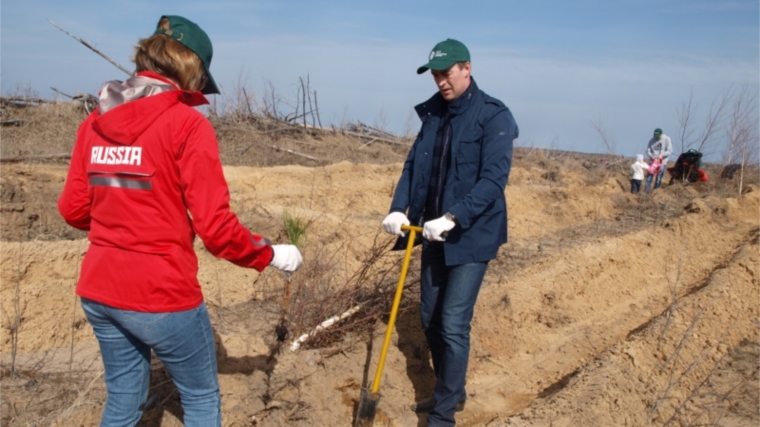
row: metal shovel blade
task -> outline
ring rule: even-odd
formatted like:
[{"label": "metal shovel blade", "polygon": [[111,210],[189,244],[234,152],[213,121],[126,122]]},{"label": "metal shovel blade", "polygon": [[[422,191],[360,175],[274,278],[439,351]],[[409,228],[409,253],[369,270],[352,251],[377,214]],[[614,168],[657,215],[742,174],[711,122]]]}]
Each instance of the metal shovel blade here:
[{"label": "metal shovel blade", "polygon": [[361,391],[359,404],[354,425],[354,427],[372,427],[375,417],[381,394],[372,392],[366,388],[362,388]]}]

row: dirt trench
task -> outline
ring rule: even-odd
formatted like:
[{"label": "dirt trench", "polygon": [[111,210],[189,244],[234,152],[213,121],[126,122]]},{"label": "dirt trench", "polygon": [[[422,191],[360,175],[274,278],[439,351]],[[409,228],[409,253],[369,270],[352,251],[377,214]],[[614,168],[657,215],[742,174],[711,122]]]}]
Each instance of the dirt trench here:
[{"label": "dirt trench", "polygon": [[[736,276],[734,281],[744,303],[741,307],[731,306],[737,299],[719,300],[712,305],[715,311],[725,313],[741,313],[744,327],[721,347],[724,353],[745,338],[757,343],[757,329],[751,322],[757,319],[757,257],[748,257],[745,252],[757,244],[758,229],[751,219],[743,224],[729,221],[730,214],[722,217],[715,212],[726,212],[725,202],[717,200],[696,200],[701,209],[691,208],[692,212],[622,236],[582,245],[546,258],[507,278],[504,287],[488,286],[481,295],[474,325],[473,362],[470,369],[472,379],[468,383],[468,406],[473,409],[457,418],[460,425],[486,425],[518,413],[538,401],[545,400],[567,386],[584,370],[587,364],[661,319],[674,305],[679,307],[696,293],[703,291],[730,266],[750,273]],[[714,343],[724,331],[720,325],[711,325],[704,330],[704,339]],[[544,418],[524,425],[550,425],[553,420]],[[597,425],[623,425],[624,418]],[[711,236],[707,252],[701,236]],[[648,393],[631,396],[647,402]],[[590,425],[577,421],[567,425]],[[499,411],[489,410],[496,407],[505,408]],[[617,398],[625,400],[627,396],[622,394]]]},{"label": "dirt trench", "polygon": [[750,233],[748,241],[742,242],[725,262],[717,266],[702,283],[695,283],[681,295],[674,294],[671,302],[662,313],[629,333],[626,338],[607,348],[585,364],[542,393],[520,414],[508,417],[498,416],[488,425],[518,427],[538,425],[568,426],[572,425],[605,426],[675,425],[682,426],[711,425],[734,426],[756,426],[760,403],[757,363],[760,359],[758,312],[758,286],[757,267],[760,262],[758,247],[758,229]]}]

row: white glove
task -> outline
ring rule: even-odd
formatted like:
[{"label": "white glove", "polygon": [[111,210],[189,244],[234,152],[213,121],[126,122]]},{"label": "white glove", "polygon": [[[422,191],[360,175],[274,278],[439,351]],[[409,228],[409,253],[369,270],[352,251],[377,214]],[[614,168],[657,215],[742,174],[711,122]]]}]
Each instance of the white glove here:
[{"label": "white glove", "polygon": [[285,272],[292,272],[297,270],[300,266],[302,262],[302,257],[298,248],[294,245],[278,244],[280,245],[272,245],[272,248],[274,255],[270,263],[270,265]]},{"label": "white glove", "polygon": [[424,238],[430,241],[437,241],[441,242],[446,239],[440,235],[452,229],[457,224],[444,216],[439,218],[425,222],[423,228],[423,238]]},{"label": "white glove", "polygon": [[403,237],[405,233],[401,229],[401,225],[410,225],[409,221],[405,214],[401,212],[392,212],[383,220],[382,224],[383,228],[387,233],[391,234],[395,234]]}]

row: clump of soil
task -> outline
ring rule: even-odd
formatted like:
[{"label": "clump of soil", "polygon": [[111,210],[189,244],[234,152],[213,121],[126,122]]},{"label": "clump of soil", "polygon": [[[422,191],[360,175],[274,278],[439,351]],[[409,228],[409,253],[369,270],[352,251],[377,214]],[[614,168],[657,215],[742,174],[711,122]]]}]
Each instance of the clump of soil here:
[{"label": "clump of soil", "polygon": [[57,212],[57,200],[63,188],[66,168],[62,167],[50,166],[44,168],[21,165],[23,166],[4,167],[0,180],[0,238],[5,241],[19,241],[80,239],[84,237],[85,233],[72,228],[66,224]]}]

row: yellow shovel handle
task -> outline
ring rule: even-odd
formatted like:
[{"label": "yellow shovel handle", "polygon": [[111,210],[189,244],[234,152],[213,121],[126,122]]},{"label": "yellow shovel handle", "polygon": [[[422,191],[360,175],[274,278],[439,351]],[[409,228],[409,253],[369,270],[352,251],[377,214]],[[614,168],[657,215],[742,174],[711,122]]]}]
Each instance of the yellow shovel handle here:
[{"label": "yellow shovel handle", "polygon": [[381,376],[384,366],[387,353],[389,347],[396,318],[410,262],[412,250],[415,242],[416,234],[422,232],[422,227],[402,225],[401,227],[402,231],[409,231],[408,241],[400,275],[393,302],[390,316],[383,344],[378,363],[376,374],[373,381],[371,392],[376,394],[379,389]]}]

